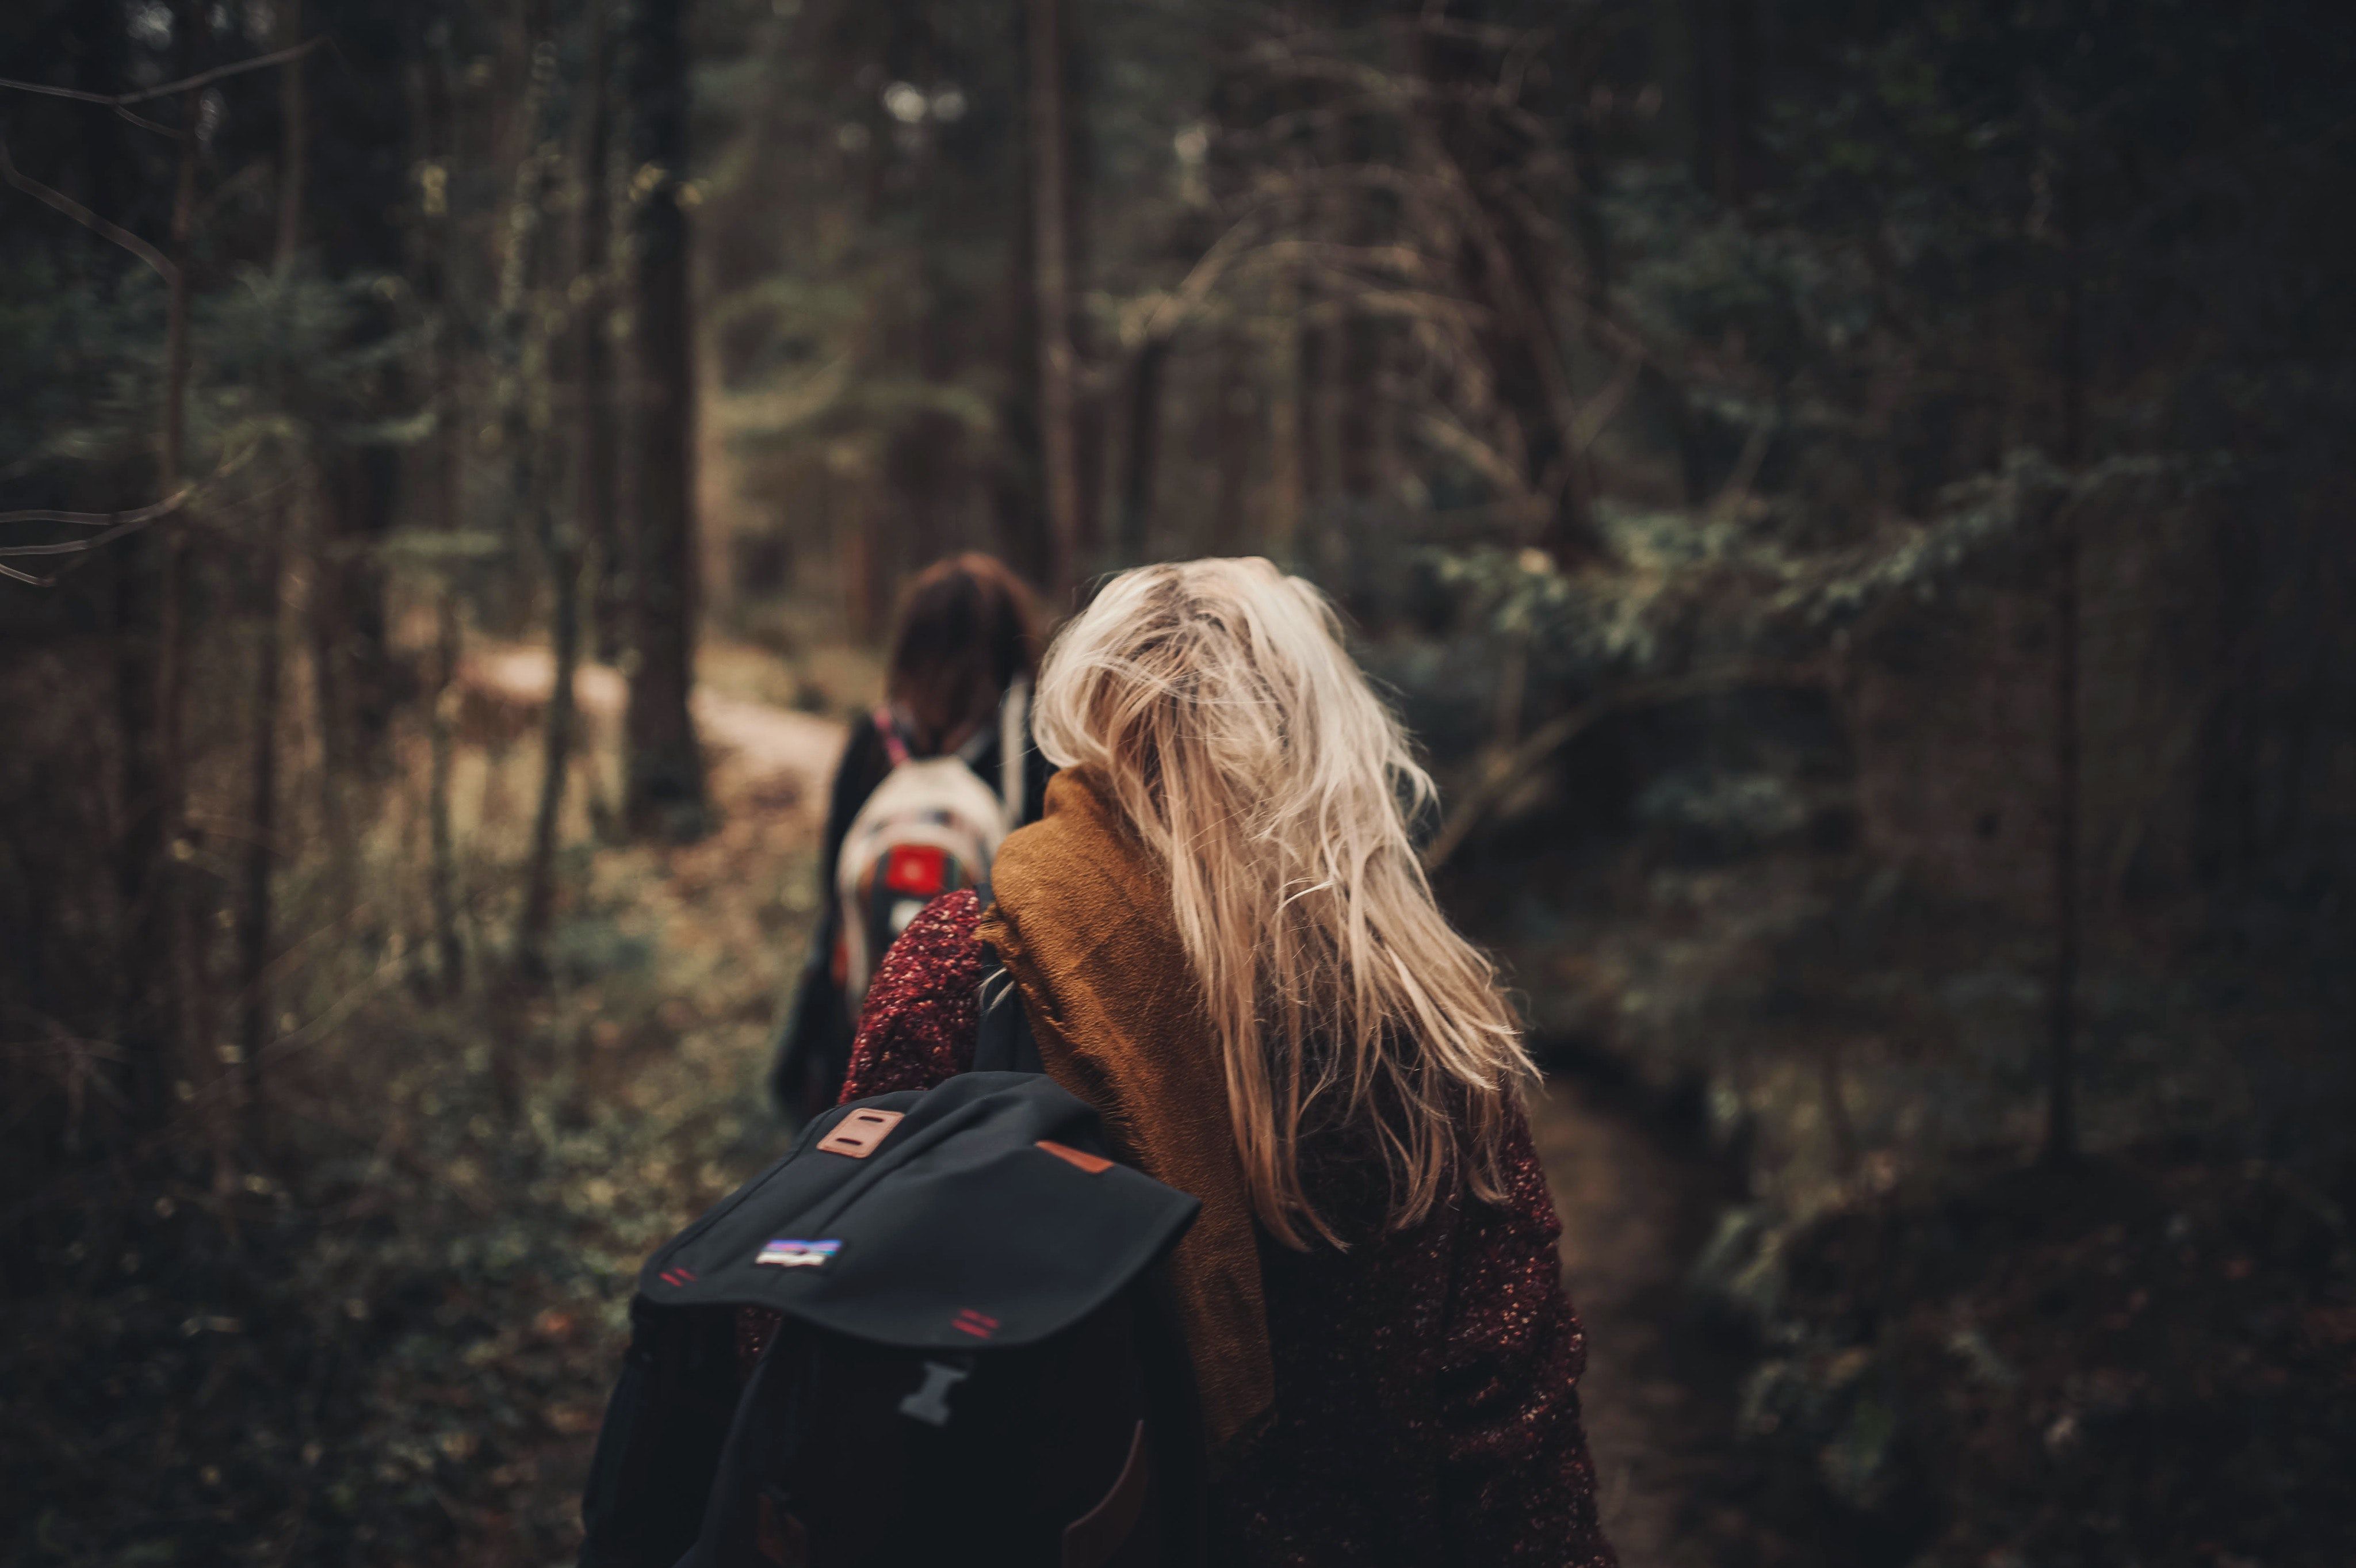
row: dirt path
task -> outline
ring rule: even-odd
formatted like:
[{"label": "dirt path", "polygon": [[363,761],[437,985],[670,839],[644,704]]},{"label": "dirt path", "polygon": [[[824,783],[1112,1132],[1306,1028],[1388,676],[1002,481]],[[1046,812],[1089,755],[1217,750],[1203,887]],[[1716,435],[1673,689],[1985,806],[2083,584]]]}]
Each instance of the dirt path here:
[{"label": "dirt path", "polygon": [[[844,725],[834,720],[700,686],[691,705],[701,737],[728,775],[715,784],[715,794],[756,808],[792,800],[822,815],[825,789],[842,744]],[[531,724],[553,688],[553,660],[547,650],[527,645],[486,645],[470,653],[458,674],[462,695],[481,712],[477,722],[516,730]],[[622,672],[608,665],[584,663],[575,674],[574,695],[594,745],[610,742],[623,717],[628,697]]]},{"label": "dirt path", "polygon": [[1581,1400],[1600,1481],[1602,1519],[1625,1568],[1726,1568],[1756,1559],[1760,1533],[1740,1503],[1747,1468],[1730,1444],[1739,1365],[1688,1317],[1682,1278],[1711,1219],[1716,1179],[1704,1165],[1670,1148],[1612,1097],[1575,1079],[1558,1077],[1532,1107],[1533,1132],[1564,1227],[1561,1247],[1567,1283],[1587,1329],[1590,1354]]}]

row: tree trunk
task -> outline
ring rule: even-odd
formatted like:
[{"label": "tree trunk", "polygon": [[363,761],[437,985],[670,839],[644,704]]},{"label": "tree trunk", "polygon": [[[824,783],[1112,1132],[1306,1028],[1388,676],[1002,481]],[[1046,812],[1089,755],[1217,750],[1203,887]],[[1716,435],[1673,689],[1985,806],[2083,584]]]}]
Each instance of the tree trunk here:
[{"label": "tree trunk", "polygon": [[[555,504],[552,405],[552,343],[545,326],[545,283],[555,274],[550,263],[546,214],[556,188],[557,71],[559,50],[552,5],[529,5],[525,16],[532,35],[524,152],[515,176],[500,285],[501,339],[509,372],[505,420],[512,525],[529,542],[519,561],[536,557],[549,568],[556,598],[567,601],[572,586],[562,581]],[[529,981],[540,975],[540,951],[552,904],[553,855],[572,720],[569,680],[553,688],[543,723],[543,772],[525,869],[525,891],[514,956],[518,972]],[[513,573],[513,591],[523,619],[535,596],[528,569]],[[563,601],[557,618],[570,622],[573,606]],[[558,629],[558,641],[570,637],[570,626]]]},{"label": "tree trunk", "polygon": [[[2080,740],[2081,544],[2074,494],[2065,494],[2054,513],[2054,702],[2055,815],[2052,875],[2055,944],[2049,1010],[2049,1100],[2043,1154],[2050,1165],[2073,1163],[2081,1150],[2075,1102],[2076,1006],[2081,946],[2079,850],[2082,805]],[[2080,239],[2081,193],[2074,160],[2062,177],[2065,272],[2059,349],[2062,406],[2062,462],[2075,478],[2085,461],[2085,369],[2083,361]]]},{"label": "tree trunk", "polygon": [[[163,864],[158,811],[160,769],[155,746],[155,625],[162,530],[154,528],[124,538],[95,569],[106,574],[108,636],[107,698],[116,733],[109,780],[118,814],[113,833],[99,841],[102,869],[113,897],[107,955],[118,982],[105,990],[91,1032],[116,1043],[122,1058],[112,1075],[134,1122],[148,1117],[162,1054],[155,1019],[158,995],[149,890]],[[137,227],[138,145],[148,134],[119,120],[93,115],[84,131],[91,208]],[[84,6],[69,12],[77,86],[100,94],[120,91],[129,74],[130,38],[112,8]],[[154,500],[146,473],[107,470],[84,493],[91,510],[131,510]],[[70,861],[52,869],[25,857],[23,932],[59,923],[41,889],[75,875]],[[47,769],[34,778],[40,799],[13,817],[11,832],[67,820],[63,803],[76,785]],[[84,1134],[79,1113],[47,1130],[42,1145],[11,1151],[28,1164],[13,1166],[6,1176],[44,1169],[49,1151],[79,1149]],[[46,977],[54,973],[54,958],[43,943],[26,940],[14,956],[24,965],[27,1003],[51,1014]],[[112,240],[79,230],[91,252],[108,258],[88,274],[134,288],[147,285],[120,270]]]},{"label": "tree trunk", "polygon": [[626,561],[621,536],[618,508],[619,460],[613,395],[611,225],[608,156],[611,129],[608,10],[611,0],[586,0],[587,31],[579,156],[578,270],[589,285],[576,328],[575,392],[579,400],[578,512],[589,560],[591,614],[596,656],[606,662],[618,662],[627,640]]},{"label": "tree trunk", "polygon": [[[411,113],[421,161],[442,171],[442,179],[427,187],[411,243],[419,299],[428,317],[423,370],[436,414],[433,436],[423,456],[430,529],[449,537],[462,529],[465,438],[460,416],[451,280],[451,239],[446,180],[461,149],[448,45],[422,41],[414,59]],[[457,597],[445,564],[433,592],[434,644],[423,694],[428,742],[426,893],[434,979],[444,997],[456,997],[466,985],[466,946],[461,933],[451,803],[451,778],[455,751],[450,704],[460,656],[462,623]]]},{"label": "tree trunk", "polygon": [[700,835],[708,822],[702,763],[691,712],[697,605],[693,433],[695,392],[688,223],[680,198],[688,159],[689,76],[685,45],[687,0],[636,0],[631,19],[629,87],[635,162],[654,176],[635,213],[636,258],[635,360],[639,397],[637,544],[633,566],[637,662],[631,672],[626,722],[628,825],[638,834],[683,838]]},{"label": "tree trunk", "polygon": [[552,508],[544,508],[541,544],[552,575],[553,682],[543,733],[542,775],[535,813],[517,948],[519,968],[527,978],[539,981],[546,975],[545,944],[552,916],[555,887],[555,857],[575,725],[574,683],[580,649],[579,583],[581,569],[575,529],[568,522],[555,521]]},{"label": "tree trunk", "polygon": [[1839,1032],[1826,1029],[1822,1036],[1817,1061],[1819,1094],[1826,1124],[1834,1171],[1842,1181],[1854,1178],[1861,1164],[1861,1149],[1846,1095],[1844,1058]]},{"label": "tree trunk", "polygon": [[268,988],[268,967],[273,930],[273,870],[277,850],[277,721],[284,660],[281,607],[288,507],[274,505],[267,521],[260,565],[258,637],[252,695],[254,725],[250,769],[249,840],[245,847],[239,937],[239,969],[241,1008],[239,1042],[248,1088],[259,1087],[261,1054],[271,1034],[271,999]]},{"label": "tree trunk", "polygon": [[[552,685],[543,734],[542,775],[535,813],[517,947],[518,966],[528,980],[542,980],[547,972],[545,947],[555,897],[555,859],[576,725],[575,682],[582,638],[581,585],[584,530],[576,519],[561,518],[544,493],[538,510],[541,551],[551,573]],[[573,499],[577,512],[585,512],[611,474],[610,453],[598,451],[601,421],[590,410],[602,402],[602,388],[592,386],[589,370],[602,342],[601,316],[594,305],[603,255],[604,203],[589,189],[588,171],[603,164],[605,34],[603,0],[588,0],[587,37],[576,170],[582,184],[573,245],[574,283],[590,285],[562,368],[582,401],[581,439],[573,458]],[[555,488],[553,472],[543,476],[543,490]]]},{"label": "tree trunk", "polygon": [[308,538],[309,581],[304,597],[304,624],[310,663],[313,725],[318,738],[319,761],[315,779],[319,826],[336,869],[333,876],[338,899],[347,892],[349,836],[346,831],[341,784],[348,766],[334,622],[336,562],[335,508],[324,493],[331,481],[323,474],[321,497],[312,511]]},{"label": "tree trunk", "polygon": [[[259,1087],[262,1052],[270,1036],[271,1004],[266,977],[273,930],[273,870],[277,850],[277,727],[284,656],[281,605],[289,507],[282,503],[271,508],[259,566],[260,608],[253,693],[253,732],[250,778],[249,839],[245,850],[239,941],[239,969],[241,1012],[239,1041],[245,1081],[251,1090]],[[306,148],[304,63],[299,58],[281,67],[282,149],[274,263],[281,297],[291,284],[299,240]],[[283,17],[282,46],[300,40],[301,0],[290,0]]]},{"label": "tree trunk", "polygon": [[120,1010],[112,1028],[123,1055],[123,1087],[135,1122],[145,1125],[161,1120],[165,1111],[173,1015],[171,950],[164,908],[170,822],[159,712],[163,648],[160,627],[166,585],[164,531],[153,530],[124,540],[114,584],[114,709],[120,741],[118,789],[123,816],[114,870],[120,922],[114,966],[122,980]]},{"label": "tree trunk", "polygon": [[459,930],[455,849],[451,808],[451,777],[455,753],[449,705],[460,656],[460,618],[455,592],[444,582],[436,592],[434,679],[428,698],[429,744],[428,813],[429,822],[428,896],[440,984],[444,996],[455,996],[465,987],[466,949]]},{"label": "tree trunk", "polygon": [[1374,496],[1387,480],[1377,461],[1380,430],[1387,421],[1384,404],[1388,393],[1384,385],[1382,324],[1367,316],[1353,312],[1341,328],[1342,360],[1337,388],[1335,486],[1353,508]]},{"label": "tree trunk", "polygon": [[1159,457],[1163,377],[1171,342],[1165,336],[1150,336],[1138,350],[1130,367],[1119,496],[1119,565],[1133,565],[1147,560],[1151,542],[1151,520]]},{"label": "tree trunk", "polygon": [[1039,415],[1043,478],[1048,526],[1050,593],[1059,604],[1070,589],[1079,568],[1083,503],[1077,436],[1076,370],[1071,323],[1071,259],[1062,0],[1026,0],[1031,190],[1033,228],[1033,272],[1040,383]]},{"label": "tree trunk", "polygon": [[1751,188],[1760,92],[1759,26],[1756,0],[1689,0],[1694,121],[1693,166],[1697,183],[1730,206],[1740,203]]},{"label": "tree trunk", "polygon": [[1269,391],[1269,437],[1270,473],[1264,544],[1270,557],[1289,568],[1297,564],[1298,548],[1308,489],[1304,455],[1311,432],[1304,404],[1304,338],[1301,319],[1302,297],[1298,269],[1288,265],[1280,273],[1276,286],[1274,333],[1267,375]]},{"label": "tree trunk", "polygon": [[[283,279],[291,274],[298,250],[303,211],[303,191],[307,171],[305,64],[299,56],[280,66],[282,149],[273,265]],[[302,0],[284,0],[280,47],[290,48],[301,42]]]},{"label": "tree trunk", "polygon": [[2075,997],[2080,960],[2078,847],[2080,833],[2080,764],[2078,734],[2080,617],[2078,532],[2072,498],[2063,498],[2055,513],[2054,610],[2057,645],[2054,672],[2055,829],[2053,838],[2054,957],[2049,1007],[2049,1103],[2043,1154],[2049,1163],[2066,1164],[2075,1160],[2079,1144],[2074,1100],[2076,1013]]},{"label": "tree trunk", "polygon": [[[998,400],[999,458],[992,476],[991,499],[1000,553],[1031,581],[1045,585],[1052,576],[1054,548],[1042,499],[1044,488],[1039,464],[1039,343],[1035,257],[1037,226],[1028,208],[1036,194],[1027,175],[1017,187],[1021,220],[1011,224],[1005,273],[1001,284],[998,334],[1005,384]],[[855,517],[845,517],[839,526],[855,539],[865,539],[865,529]],[[1027,27],[1023,11],[1010,11],[1013,34],[1020,35]],[[1017,35],[1009,40],[1019,50],[1023,40]]]},{"label": "tree trunk", "polygon": [[1251,488],[1252,452],[1258,424],[1246,342],[1231,330],[1220,344],[1214,405],[1208,424],[1216,476],[1213,511],[1209,520],[1208,548],[1213,554],[1232,556],[1243,549]]},{"label": "tree trunk", "polygon": [[125,540],[115,583],[115,718],[122,740],[118,786],[124,819],[117,844],[115,877],[121,923],[114,967],[123,979],[121,1010],[113,1030],[123,1056],[124,1088],[136,1122],[151,1124],[164,1114],[171,1001],[169,946],[162,910],[167,821],[157,707],[161,643],[156,631],[164,584],[161,535],[151,532]]},{"label": "tree trunk", "polygon": [[333,672],[321,690],[334,706],[331,717],[339,768],[356,775],[380,779],[389,762],[389,742],[396,687],[386,571],[380,552],[394,523],[400,477],[399,453],[388,445],[364,445],[339,453],[333,481],[319,499],[327,516],[325,557],[316,564],[322,590],[315,597],[327,619],[317,632],[317,647]]},{"label": "tree trunk", "polygon": [[[185,616],[186,518],[172,518],[125,568],[121,607],[129,635],[118,671],[118,712],[124,730],[127,825],[120,878],[127,909],[125,974],[139,993],[123,1044],[135,1117],[149,1125],[164,1119],[169,1077],[183,1060],[191,1002],[184,881],[178,868],[185,782],[181,717],[187,630]],[[166,335],[166,372],[158,447],[157,494],[171,496],[182,484],[188,359],[188,262],[195,208],[198,150],[196,134],[200,94],[191,91],[182,97],[180,147],[170,224],[170,279]],[[184,0],[176,17],[185,75],[197,70],[199,10]]]}]

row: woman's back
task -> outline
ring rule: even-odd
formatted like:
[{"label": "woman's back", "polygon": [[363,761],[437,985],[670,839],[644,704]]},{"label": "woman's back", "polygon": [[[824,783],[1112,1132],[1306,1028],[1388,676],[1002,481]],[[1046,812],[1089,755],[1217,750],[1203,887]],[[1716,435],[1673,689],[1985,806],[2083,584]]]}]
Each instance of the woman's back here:
[{"label": "woman's back", "polygon": [[[1401,1230],[1385,1226],[1389,1185],[1360,1127],[1334,1122],[1304,1130],[1303,1185],[1351,1245],[1288,1246],[1255,1225],[1252,1233],[1274,1394],[1267,1416],[1215,1466],[1209,1513],[1220,1563],[1398,1565],[1525,1563],[1582,1566],[1613,1562],[1597,1521],[1593,1473],[1580,1424],[1576,1383],[1584,1365],[1584,1337],[1559,1283],[1554,1210],[1519,1114],[1507,1133],[1507,1187],[1499,1203],[1453,1190],[1421,1220]],[[933,904],[895,944],[873,985],[845,1090],[846,1100],[934,1084],[970,1066],[983,962],[979,899],[961,892]]]},{"label": "woman's back", "polygon": [[1531,1069],[1488,966],[1438,912],[1408,836],[1405,801],[1429,798],[1430,785],[1340,642],[1338,620],[1311,587],[1253,560],[1146,567],[1114,579],[1057,639],[1041,668],[1037,737],[1058,773],[1039,822],[1009,837],[993,869],[991,904],[957,894],[928,908],[885,960],[863,1019],[847,1088],[856,1095],[937,1081],[969,1062],[984,945],[1012,977],[1049,1074],[1096,1108],[1123,1157],[1203,1205],[1168,1272],[1200,1399],[1224,1561],[1279,1563],[1607,1563],[1575,1390],[1584,1341],[1559,1282],[1556,1223],[1520,1106]]}]

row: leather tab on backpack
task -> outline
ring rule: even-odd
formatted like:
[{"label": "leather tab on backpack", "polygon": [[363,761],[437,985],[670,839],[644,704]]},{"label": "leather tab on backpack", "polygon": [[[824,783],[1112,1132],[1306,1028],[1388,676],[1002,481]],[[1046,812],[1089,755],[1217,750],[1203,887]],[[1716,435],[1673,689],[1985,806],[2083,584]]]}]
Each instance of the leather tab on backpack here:
[{"label": "leather tab on backpack", "polygon": [[818,1151],[862,1159],[872,1155],[904,1118],[905,1112],[871,1109],[862,1109],[851,1112],[824,1138],[815,1145]]},{"label": "leather tab on backpack", "polygon": [[1150,1482],[1150,1466],[1144,1423],[1135,1426],[1130,1448],[1121,1472],[1105,1497],[1087,1513],[1066,1528],[1063,1538],[1060,1568],[1108,1568],[1129,1540],[1144,1511]]},{"label": "leather tab on backpack", "polygon": [[1112,1166],[1114,1161],[1050,1140],[1037,1140],[1035,1146],[1090,1175],[1100,1174]]}]

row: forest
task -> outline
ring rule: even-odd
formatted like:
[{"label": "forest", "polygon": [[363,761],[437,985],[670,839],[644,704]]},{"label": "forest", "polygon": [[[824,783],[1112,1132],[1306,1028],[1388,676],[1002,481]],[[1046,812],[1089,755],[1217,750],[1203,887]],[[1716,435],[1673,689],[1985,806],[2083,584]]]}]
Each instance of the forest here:
[{"label": "forest", "polygon": [[1531,1104],[1591,1347],[1584,1397],[1608,1528],[1630,1568],[2340,1568],[2356,1552],[2356,525],[2354,16],[2329,0],[18,0],[0,10],[0,1557],[28,1564],[561,1563],[579,1550],[579,1492],[644,1254],[781,1147],[759,1085],[817,906],[818,823],[845,725],[873,707],[900,585],[948,553],[993,552],[1067,615],[1109,571],[1151,560],[1258,553],[1320,585],[1442,785],[1422,854],[1451,918],[1501,961],[1548,1080]]}]

